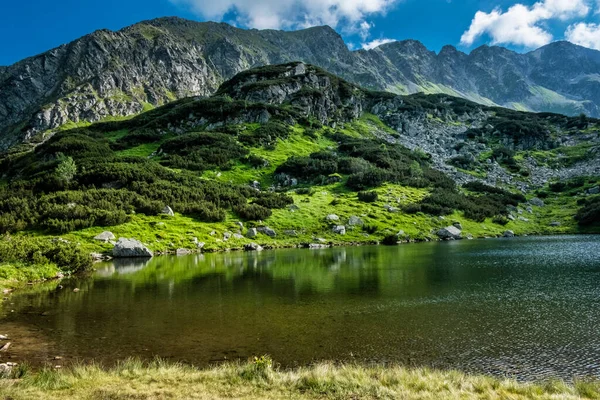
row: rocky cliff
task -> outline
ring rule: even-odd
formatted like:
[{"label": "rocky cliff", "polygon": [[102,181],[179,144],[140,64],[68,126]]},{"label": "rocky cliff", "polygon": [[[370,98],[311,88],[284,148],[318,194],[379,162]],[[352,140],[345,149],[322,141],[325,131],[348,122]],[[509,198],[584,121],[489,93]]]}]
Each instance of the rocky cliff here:
[{"label": "rocky cliff", "polygon": [[560,112],[573,115],[583,112],[593,116],[600,116],[600,84],[596,78],[600,70],[600,52],[583,48],[564,42],[555,43],[527,54],[520,54],[498,47],[482,47],[467,55],[448,45],[437,54],[428,50],[416,40],[390,43],[368,51],[349,51],[341,37],[329,27],[318,27],[294,32],[246,30],[238,29],[225,24],[193,22],[177,18],[162,18],[140,23],[116,32],[106,30],[98,31],[55,49],[0,69],[0,150],[27,139],[36,138],[48,131],[60,127],[132,115],[179,98],[210,95],[227,79],[251,67],[299,60],[316,65],[364,87],[404,94],[419,92],[447,94],[464,97],[483,104],[498,105],[527,110]]}]

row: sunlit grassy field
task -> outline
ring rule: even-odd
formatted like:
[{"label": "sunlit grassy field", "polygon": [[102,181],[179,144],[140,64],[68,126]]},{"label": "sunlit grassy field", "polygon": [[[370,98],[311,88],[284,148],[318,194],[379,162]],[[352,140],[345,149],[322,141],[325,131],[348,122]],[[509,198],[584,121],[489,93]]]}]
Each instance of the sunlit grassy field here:
[{"label": "sunlit grassy field", "polygon": [[577,381],[570,383],[554,380],[538,383],[520,383],[514,380],[470,375],[454,371],[439,371],[417,368],[347,365],[324,363],[292,370],[278,370],[268,357],[262,357],[251,362],[221,365],[205,369],[157,361],[147,364],[134,360],[123,362],[111,369],[103,369],[94,365],[82,365],[63,370],[46,369],[36,372],[30,372],[23,369],[17,371],[20,377],[15,379],[0,379],[0,397],[8,399],[233,399],[515,399],[600,399],[600,384],[595,381]]}]

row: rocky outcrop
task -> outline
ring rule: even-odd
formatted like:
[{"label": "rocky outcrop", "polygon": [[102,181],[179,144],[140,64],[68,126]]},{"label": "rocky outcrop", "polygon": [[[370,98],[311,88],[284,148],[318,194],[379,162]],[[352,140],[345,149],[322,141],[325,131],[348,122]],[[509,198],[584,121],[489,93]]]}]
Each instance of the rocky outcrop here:
[{"label": "rocky outcrop", "polygon": [[106,243],[112,241],[116,239],[115,235],[111,232],[109,231],[105,231],[101,233],[94,237],[94,240],[101,241]]},{"label": "rocky outcrop", "polygon": [[454,226],[450,226],[441,229],[436,233],[439,238],[443,240],[457,240],[462,238],[462,234],[461,230]]},{"label": "rocky outcrop", "polygon": [[113,257],[117,258],[138,257],[153,257],[153,252],[149,249],[142,243],[138,240],[125,238],[120,238],[114,247],[112,253]]},{"label": "rocky outcrop", "polygon": [[276,231],[269,227],[260,227],[256,229],[258,230],[257,231],[268,236],[272,238],[274,238],[277,236]]},{"label": "rocky outcrop", "polygon": [[[340,36],[329,27],[316,27],[295,32],[243,30],[225,24],[192,22],[178,18],[161,18],[142,22],[118,31],[100,30],[57,48],[0,69],[0,150],[71,122],[95,122],[108,117],[132,115],[175,99],[213,94],[224,81],[253,66],[276,64],[297,60],[316,65],[361,86],[404,94],[422,91],[449,93],[485,104],[513,107],[517,104],[533,111],[550,111],[574,115],[584,112],[592,116],[600,116],[600,83],[596,77],[600,72],[600,53],[565,42],[556,42],[530,53],[521,54],[498,47],[484,46],[466,54],[448,45],[437,54],[426,49],[421,43],[411,40],[389,43],[370,50],[350,51]],[[325,75],[305,74],[299,65],[292,71],[314,87],[331,85],[333,95],[322,99],[304,96],[294,84],[274,85],[267,91],[248,90],[245,95],[250,101],[289,102],[324,119],[330,117],[333,103],[339,100],[349,114],[359,112],[360,103],[345,89],[337,91],[335,82]]]}]

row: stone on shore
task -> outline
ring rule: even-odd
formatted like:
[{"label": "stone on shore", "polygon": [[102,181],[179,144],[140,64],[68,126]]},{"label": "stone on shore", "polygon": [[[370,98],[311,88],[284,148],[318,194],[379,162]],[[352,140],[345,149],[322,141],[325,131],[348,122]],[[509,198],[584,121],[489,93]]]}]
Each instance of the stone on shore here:
[{"label": "stone on shore", "polygon": [[152,251],[145,246],[139,241],[134,239],[124,238],[120,238],[113,248],[113,257],[117,258],[138,257],[152,257],[153,255]]},{"label": "stone on shore", "polygon": [[116,239],[115,235],[111,232],[109,231],[105,231],[94,237],[94,240],[101,241],[106,243],[112,241]]},{"label": "stone on shore", "polygon": [[454,226],[450,226],[441,229],[436,233],[439,238],[445,240],[454,240],[461,239],[461,230]]}]

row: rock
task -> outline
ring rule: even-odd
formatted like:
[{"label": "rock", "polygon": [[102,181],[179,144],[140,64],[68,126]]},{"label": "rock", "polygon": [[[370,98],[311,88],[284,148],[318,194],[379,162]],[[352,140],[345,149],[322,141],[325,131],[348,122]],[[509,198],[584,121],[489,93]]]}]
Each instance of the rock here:
[{"label": "rock", "polygon": [[176,254],[179,255],[187,255],[192,253],[192,251],[188,249],[183,248],[179,248],[176,250]]},{"label": "rock", "polygon": [[337,225],[333,227],[332,230],[333,233],[341,235],[345,235],[346,233],[346,227],[343,225]]},{"label": "rock", "polygon": [[352,216],[349,218],[348,225],[353,226],[360,226],[364,225],[364,223],[362,219],[357,216]]},{"label": "rock", "polygon": [[240,221],[236,222],[235,225],[239,227],[242,231],[244,228],[244,226],[242,222]]},{"label": "rock", "polygon": [[288,210],[292,212],[298,211],[301,208],[295,204],[292,204],[288,206]]},{"label": "rock", "polygon": [[400,211],[399,209],[388,204],[386,204],[385,206],[384,204],[384,209],[389,212],[392,213],[396,213]]},{"label": "rock", "polygon": [[215,232],[214,230],[210,232],[211,237],[212,236],[216,235],[216,230]]},{"label": "rock", "polygon": [[511,238],[515,236],[514,232],[510,230],[506,230],[503,234],[503,237],[507,238]]},{"label": "rock", "polygon": [[472,234],[467,234],[466,237],[467,240],[473,240],[473,238]]},{"label": "rock", "polygon": [[6,335],[0,335],[0,340],[9,340],[9,337]]},{"label": "rock", "polygon": [[517,219],[511,214],[510,213],[507,217],[509,220],[514,221]]},{"label": "rock", "polygon": [[453,222],[453,224],[452,225],[458,229],[462,231],[463,229],[462,224],[459,222]]},{"label": "rock", "polygon": [[258,233],[256,228],[249,228],[246,234],[247,239],[248,238],[254,238],[256,237]]},{"label": "rock", "polygon": [[519,216],[518,219],[523,222],[529,222],[529,219],[525,218],[526,217]]},{"label": "rock", "polygon": [[223,235],[223,241],[227,241],[231,238],[232,234],[231,232],[225,232]]},{"label": "rock", "polygon": [[544,206],[544,202],[540,199],[536,197],[534,198],[532,198],[529,202],[530,204],[535,206],[542,207]]},{"label": "rock", "polygon": [[111,232],[109,231],[105,231],[94,237],[94,240],[105,242],[105,243],[116,239],[115,235]]},{"label": "rock", "polygon": [[329,221],[337,221],[341,218],[338,215],[334,214],[330,214],[326,216],[326,220]]},{"label": "rock", "polygon": [[294,230],[285,230],[283,233],[288,236],[294,236],[292,237],[298,236],[298,233]]},{"label": "rock", "polygon": [[436,233],[438,237],[444,240],[446,240],[455,239],[453,240],[461,239],[461,230],[454,226],[450,226],[441,229]]},{"label": "rock", "polygon": [[165,206],[161,212],[161,214],[169,216],[174,216],[174,213],[170,206]]},{"label": "rock", "polygon": [[526,209],[527,212],[531,214],[533,214],[533,210],[531,206],[528,206]]},{"label": "rock", "polygon": [[246,251],[262,251],[263,249],[261,246],[256,243],[245,244],[244,249]]},{"label": "rock", "polygon": [[312,243],[308,245],[309,249],[321,249],[328,248],[328,245],[320,243]]},{"label": "rock", "polygon": [[236,239],[243,239],[244,237],[243,235],[238,233],[234,233],[233,236]]},{"label": "rock", "polygon": [[272,238],[276,237],[276,233],[272,228],[266,227],[260,227],[256,229],[258,230],[257,231],[266,235]]},{"label": "rock", "polygon": [[600,187],[598,186],[596,186],[587,190],[587,194],[593,195],[598,194],[600,194]]},{"label": "rock", "polygon": [[557,221],[554,221],[550,223],[549,226],[552,227],[560,227],[561,225],[561,223]]},{"label": "rock", "polygon": [[152,257],[153,255],[152,251],[150,250],[139,241],[134,239],[120,238],[113,248],[112,256],[117,258],[134,257]]}]

